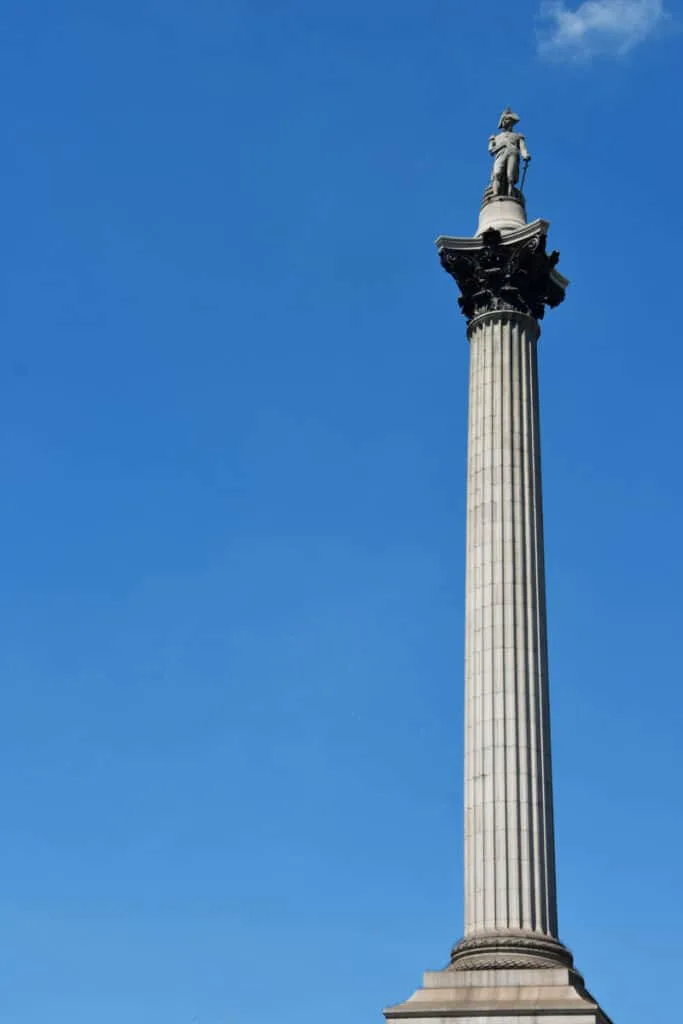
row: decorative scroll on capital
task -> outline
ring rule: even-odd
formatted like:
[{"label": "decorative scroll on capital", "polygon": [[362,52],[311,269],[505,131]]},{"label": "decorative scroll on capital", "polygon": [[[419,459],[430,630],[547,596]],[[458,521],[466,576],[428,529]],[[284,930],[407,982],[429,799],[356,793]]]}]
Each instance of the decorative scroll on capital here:
[{"label": "decorative scroll on capital", "polygon": [[461,289],[460,307],[468,322],[477,316],[489,312],[509,310],[527,314],[540,321],[544,316],[546,306],[555,307],[563,301],[568,282],[555,269],[559,260],[559,252],[546,253],[547,223],[539,221],[523,230],[503,236],[497,229],[488,229],[476,240],[442,238],[438,240],[441,264]]}]

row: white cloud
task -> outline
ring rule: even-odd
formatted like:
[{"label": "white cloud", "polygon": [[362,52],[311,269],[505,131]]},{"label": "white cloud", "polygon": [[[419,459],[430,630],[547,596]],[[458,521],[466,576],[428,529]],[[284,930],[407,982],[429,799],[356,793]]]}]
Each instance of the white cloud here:
[{"label": "white cloud", "polygon": [[575,9],[569,9],[563,0],[543,0],[541,11],[542,28],[539,37],[539,51],[544,57],[565,59],[588,58],[600,55],[624,55],[648,37],[665,18],[663,0],[585,0]]}]

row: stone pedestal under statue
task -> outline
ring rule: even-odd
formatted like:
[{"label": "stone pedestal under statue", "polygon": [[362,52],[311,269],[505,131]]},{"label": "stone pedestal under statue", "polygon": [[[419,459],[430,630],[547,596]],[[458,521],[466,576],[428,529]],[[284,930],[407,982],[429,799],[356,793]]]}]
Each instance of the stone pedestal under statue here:
[{"label": "stone pedestal under statue", "polygon": [[611,1024],[587,990],[558,934],[554,839],[537,360],[537,345],[545,309],[562,303],[569,282],[557,271],[558,253],[547,253],[548,222],[539,219],[527,224],[524,198],[517,187],[520,158],[531,159],[522,136],[511,130],[519,119],[508,109],[501,119],[501,133],[488,143],[495,161],[493,179],[484,196],[477,234],[472,238],[441,237],[436,241],[442,265],[461,289],[460,307],[468,322],[470,370],[467,505],[465,685],[465,929],[446,970],[426,973],[423,988],[405,1003],[384,1011],[388,1022],[484,1024]]}]

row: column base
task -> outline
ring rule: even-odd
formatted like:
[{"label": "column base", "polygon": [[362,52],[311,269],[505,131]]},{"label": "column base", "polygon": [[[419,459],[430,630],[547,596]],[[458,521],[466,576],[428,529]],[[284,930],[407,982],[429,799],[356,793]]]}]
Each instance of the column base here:
[{"label": "column base", "polygon": [[502,970],[457,970],[452,967],[442,971],[425,973],[423,986],[405,1003],[386,1009],[384,1014],[388,1024],[400,1024],[407,1021],[411,1024],[481,1024],[613,1024],[586,989],[580,975],[566,967]]},{"label": "column base", "polygon": [[517,931],[507,930],[503,932],[483,932],[463,939],[453,948],[451,956],[451,968],[457,970],[521,969],[551,968],[559,966],[573,968],[573,957],[569,950],[555,938],[534,932],[521,930]]}]

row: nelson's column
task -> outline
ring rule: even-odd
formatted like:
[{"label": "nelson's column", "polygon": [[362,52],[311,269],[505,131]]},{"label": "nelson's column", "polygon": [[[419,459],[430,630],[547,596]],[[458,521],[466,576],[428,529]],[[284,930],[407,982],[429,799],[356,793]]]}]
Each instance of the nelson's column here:
[{"label": "nelson's column", "polygon": [[508,107],[488,145],[494,162],[491,182],[484,194],[477,233],[473,238],[440,237],[437,241],[441,264],[461,289],[460,307],[467,321],[470,357],[467,511],[465,680],[465,937],[453,948],[449,967],[424,974],[424,985],[407,1002],[384,1011],[389,1024],[406,1021],[416,1024],[611,1024],[574,968],[572,955],[558,938],[552,793],[537,364],[537,344],[545,308],[561,304],[569,282],[557,271],[558,253],[545,251],[549,223],[540,219],[527,224],[524,193],[517,187],[521,163],[531,160],[524,137],[514,130],[519,119]]}]

